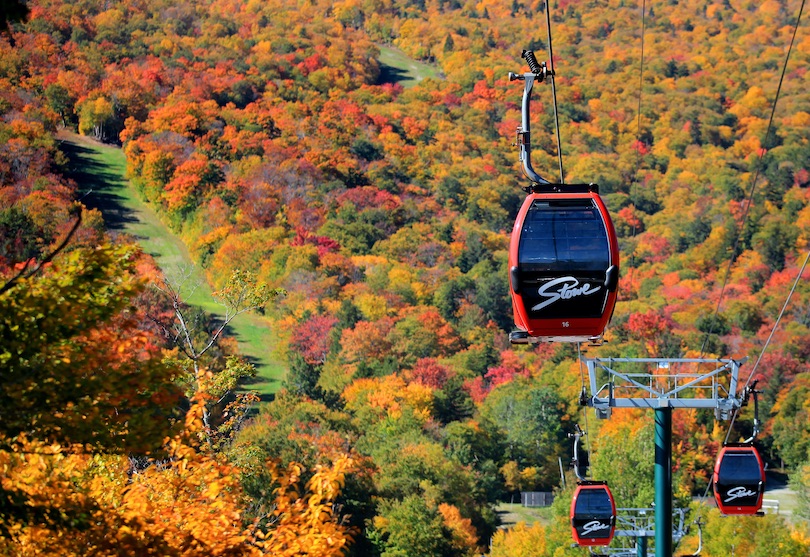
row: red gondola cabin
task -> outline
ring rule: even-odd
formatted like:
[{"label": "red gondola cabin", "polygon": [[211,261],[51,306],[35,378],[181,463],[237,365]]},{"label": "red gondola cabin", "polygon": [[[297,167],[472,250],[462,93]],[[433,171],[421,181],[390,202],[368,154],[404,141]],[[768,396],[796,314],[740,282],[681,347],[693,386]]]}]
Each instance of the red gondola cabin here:
[{"label": "red gondola cabin", "polygon": [[718,455],[713,474],[714,494],[717,505],[722,513],[728,515],[749,515],[756,514],[760,511],[765,487],[765,475],[763,462],[756,448],[750,444],[728,444],[723,447]]},{"label": "red gondola cabin", "polygon": [[572,501],[570,515],[573,539],[581,546],[605,546],[609,545],[614,535],[616,518],[616,509],[614,500],[606,482],[601,482],[586,481],[577,485]]},{"label": "red gondola cabin", "polygon": [[619,250],[614,226],[595,185],[536,185],[526,198],[518,214],[511,237],[509,253],[510,290],[515,324],[518,330],[509,336],[513,344],[548,341],[586,342],[600,340],[611,317],[616,303],[619,272]]}]

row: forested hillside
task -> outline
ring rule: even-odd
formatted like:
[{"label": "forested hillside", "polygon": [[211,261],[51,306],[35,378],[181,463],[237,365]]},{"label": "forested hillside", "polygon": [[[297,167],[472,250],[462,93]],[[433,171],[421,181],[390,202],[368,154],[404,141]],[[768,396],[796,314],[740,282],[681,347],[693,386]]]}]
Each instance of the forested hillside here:
[{"label": "forested hillside", "polygon": [[[585,555],[586,549],[572,548],[568,518],[574,476],[561,488],[559,461],[570,461],[570,432],[587,421],[591,472],[612,484],[620,507],[648,507],[653,497],[652,414],[618,410],[605,422],[578,404],[583,378],[576,344],[511,347],[507,338],[513,324],[507,282],[508,236],[524,194],[515,139],[523,87],[506,74],[526,71],[520,50],[530,48],[546,60],[546,8],[551,13],[562,152],[567,182],[597,182],[618,230],[621,255],[620,299],[602,347],[580,347],[587,357],[747,357],[743,380],[756,368],[764,430],[757,441],[770,467],[785,467],[800,498],[792,521],[776,516],[721,519],[718,510],[691,503],[705,523],[703,555],[807,556],[810,489],[810,269],[800,274],[810,248],[810,34],[798,0],[731,0],[649,3],[634,1],[297,0],[31,0],[28,15],[0,36],[0,459],[0,555],[347,555],[383,557]],[[280,339],[273,355],[289,367],[283,388],[272,402],[257,406],[244,381],[253,371],[219,323],[185,303],[184,291],[127,238],[106,232],[101,214],[84,206],[86,191],[71,179],[55,133],[65,127],[125,149],[129,181],[186,243],[227,310],[226,321],[248,310],[264,313]],[[729,429],[709,412],[673,412],[675,498],[682,507],[706,491],[714,459]],[[537,83],[532,107],[533,165],[548,180],[558,176],[551,88]],[[550,520],[501,531],[495,505],[526,490],[556,490]],[[382,45],[436,66],[440,75],[404,89],[380,70]],[[728,438],[734,441],[751,435],[753,413],[746,407]],[[696,540],[687,537],[680,553],[695,551]]]}]

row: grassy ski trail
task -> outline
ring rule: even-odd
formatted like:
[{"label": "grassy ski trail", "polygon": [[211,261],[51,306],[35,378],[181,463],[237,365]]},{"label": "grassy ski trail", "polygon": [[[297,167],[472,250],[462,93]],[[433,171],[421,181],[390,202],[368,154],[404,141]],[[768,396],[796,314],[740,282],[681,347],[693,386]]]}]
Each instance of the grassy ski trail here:
[{"label": "grassy ski trail", "polygon": [[[127,234],[135,238],[145,252],[153,256],[166,276],[179,277],[188,274],[187,284],[198,284],[187,301],[203,308],[206,312],[222,317],[222,307],[215,302],[201,272],[194,266],[185,245],[159,218],[155,211],[140,198],[125,176],[125,156],[120,148],[96,142],[88,138],[67,132],[61,132],[58,137],[63,151],[69,157],[71,176],[78,184],[83,204],[100,210],[109,231]],[[286,370],[284,366],[273,358],[274,336],[267,320],[258,315],[242,314],[231,322],[229,333],[236,337],[240,352],[256,366],[257,376],[248,387],[259,392],[263,400],[270,400],[279,389]]]}]

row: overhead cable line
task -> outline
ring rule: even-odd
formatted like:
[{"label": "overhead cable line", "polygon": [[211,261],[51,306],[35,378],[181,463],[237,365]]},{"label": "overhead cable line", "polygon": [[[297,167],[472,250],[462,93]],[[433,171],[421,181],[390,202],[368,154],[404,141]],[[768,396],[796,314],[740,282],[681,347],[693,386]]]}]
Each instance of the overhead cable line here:
[{"label": "overhead cable line", "polygon": [[[642,115],[641,111],[642,103],[643,86],[644,66],[644,44],[646,25],[646,0],[642,0],[641,29],[641,42],[640,65],[639,83],[637,105],[637,131],[636,138],[638,144],[641,140],[641,119]],[[636,166],[636,177],[640,169],[640,165],[641,153],[637,151]]]},{"label": "overhead cable line", "polygon": [[[765,343],[747,379],[743,388],[743,392],[747,394],[749,392],[748,388],[755,373],[780,323],[783,316],[804,272],[810,258],[810,251],[809,250],[804,261],[797,274],[792,287],[787,296],[779,315],[772,328],[768,338]],[[696,511],[698,515],[696,521],[700,520],[702,511],[708,498],[708,493],[712,486],[712,480],[710,479],[704,492],[701,502]],[[739,412],[738,408],[732,413],[729,425],[724,438],[723,444],[727,445]],[[754,422],[755,428],[754,434],[756,434],[758,427],[756,413]]]},{"label": "overhead cable line", "polygon": [[[793,285],[786,298],[782,308],[760,353],[756,361],[749,374],[744,386],[744,390],[748,387],[778,327],[792,297],[798,285],[810,258],[810,250],[807,255],[795,278]],[[727,442],[738,411],[732,415],[730,426],[725,440]]]},{"label": "overhead cable line", "polygon": [[547,3],[546,6],[547,34],[548,44],[549,66],[549,73],[552,91],[555,125],[555,130],[557,143],[560,184],[565,184],[565,175],[563,167],[562,145],[561,140],[559,117],[555,80],[555,72],[552,41],[550,7]]},{"label": "overhead cable line", "polygon": [[[580,403],[584,408],[583,400],[586,393],[586,385],[581,348],[581,343],[577,342],[577,349],[581,382],[581,398]],[[590,458],[592,448],[589,437],[586,441],[586,450]],[[587,410],[584,412],[585,432],[587,433],[589,430]]]},{"label": "overhead cable line", "polygon": [[[742,228],[747,220],[750,207],[752,203],[756,184],[762,164],[764,150],[760,150],[755,174],[752,180],[742,221],[742,225],[735,242],[726,272],[718,301],[710,328],[705,337],[701,349],[701,357],[718,316],[724,294],[742,234]],[[777,319],[745,383],[743,393],[747,391],[754,374],[766,351],[785,312],[789,302],[802,276],[810,258],[810,251],[798,272],[796,278]],[[771,132],[775,113],[786,71],[801,20],[806,0],[802,0],[782,69],[765,136],[766,145]],[[712,479],[709,479],[700,504],[697,510],[699,520],[707,498],[712,485]],[[739,410],[736,410],[732,415],[724,440],[724,444],[728,442],[736,420]]]},{"label": "overhead cable line", "polygon": [[[752,203],[757,181],[762,167],[762,163],[766,149],[760,148],[754,175],[752,179],[740,229],[736,238],[725,274],[720,293],[713,317],[709,324],[709,328],[703,340],[700,353],[702,358],[708,340],[714,329],[730,275],[732,266],[737,256],[737,252]],[[802,0],[789,46],[785,58],[770,115],[763,143],[767,145],[772,130],[775,113],[785,75],[802,16],[805,0]]]},{"label": "overhead cable line", "polygon": [[[637,116],[636,120],[637,124],[636,139],[636,164],[631,184],[631,188],[633,183],[639,183],[639,175],[641,167],[641,159],[642,155],[639,148],[641,143],[641,120],[642,116],[641,112],[643,91],[643,84],[645,53],[644,42],[646,31],[646,0],[642,0],[641,17],[641,45],[639,75],[639,81],[637,99]],[[632,274],[635,267],[635,250],[633,250],[628,267],[628,274],[630,282],[632,283]],[[637,219],[633,215],[631,234],[631,238],[635,239],[637,232]],[[633,202],[632,188],[629,197],[631,202]]]}]

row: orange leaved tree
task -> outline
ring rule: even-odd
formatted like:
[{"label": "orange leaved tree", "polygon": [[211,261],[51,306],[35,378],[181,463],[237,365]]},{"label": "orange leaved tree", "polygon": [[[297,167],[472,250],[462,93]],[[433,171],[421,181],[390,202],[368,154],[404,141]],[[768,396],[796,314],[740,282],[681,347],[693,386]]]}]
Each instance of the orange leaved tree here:
[{"label": "orange leaved tree", "polygon": [[[268,555],[338,555],[350,542],[349,531],[332,507],[354,462],[349,458],[337,459],[333,465],[317,469],[309,483],[301,487],[300,475],[269,466],[271,482],[277,486],[272,522],[261,525],[247,519],[239,469],[199,443],[205,436],[203,421],[210,382],[203,380],[183,423],[177,424],[175,409],[182,395],[176,385],[177,370],[167,365],[153,334],[139,326],[147,321],[133,302],[146,283],[136,274],[137,254],[132,248],[103,245],[95,249],[78,249],[59,256],[33,273],[14,275],[0,289],[0,333],[4,341],[0,348],[0,470],[0,555],[61,557],[155,555],[167,557],[234,557]],[[225,288],[222,296],[234,295]]]}]

